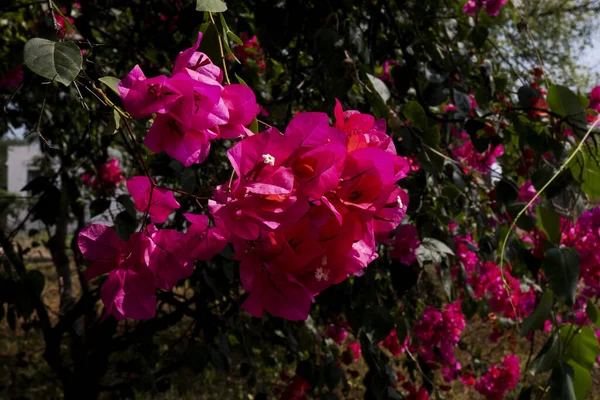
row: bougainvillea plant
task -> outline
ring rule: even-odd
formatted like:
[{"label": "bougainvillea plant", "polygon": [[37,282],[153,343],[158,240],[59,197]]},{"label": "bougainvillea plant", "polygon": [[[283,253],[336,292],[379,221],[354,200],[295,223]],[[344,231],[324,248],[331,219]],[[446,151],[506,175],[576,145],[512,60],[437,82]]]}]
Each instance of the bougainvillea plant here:
[{"label": "bougainvillea plant", "polygon": [[[590,392],[598,355],[600,276],[600,219],[596,130],[600,86],[587,95],[552,82],[541,65],[519,72],[492,57],[493,30],[516,6],[504,0],[434,1],[402,7],[388,1],[369,1],[369,18],[354,6],[335,4],[326,16],[317,16],[311,6],[257,2],[237,8],[218,0],[199,0],[191,6],[173,0],[143,21],[147,29],[161,25],[173,40],[167,52],[129,53],[119,67],[104,55],[101,60],[117,77],[97,73],[95,35],[105,34],[78,16],[91,10],[88,2],[43,11],[54,27],[54,41],[42,36],[28,40],[24,48],[24,65],[55,88],[65,91],[88,112],[102,112],[102,124],[77,139],[77,156],[98,150],[81,164],[69,159],[71,142],[45,136],[37,125],[39,139],[62,146],[61,167],[55,178],[32,182],[25,188],[54,206],[62,217],[77,216],[78,228],[72,244],[85,299],[65,306],[57,326],[44,321],[48,343],[60,348],[64,330],[73,331],[75,344],[100,361],[67,365],[59,350],[44,354],[70,396],[101,391],[116,349],[147,345],[158,353],[150,374],[162,383],[165,375],[176,376],[167,362],[202,372],[207,365],[230,373],[235,365],[246,395],[287,399],[352,398],[356,389],[367,399],[524,398],[583,399]],[[32,285],[32,278],[3,232],[2,244],[23,285]],[[8,68],[0,80],[3,91],[23,86],[23,68],[19,65]],[[181,326],[192,320],[168,353],[155,333]],[[111,345],[100,346],[90,330],[80,337],[76,325],[84,313]],[[298,25],[288,18],[296,7],[321,22],[319,27]],[[38,205],[30,213],[49,227],[59,222]],[[44,319],[38,291],[28,313]],[[205,16],[201,24],[187,21],[187,13]],[[92,383],[87,389],[76,389],[83,374]],[[196,359],[182,363],[171,358],[176,353]],[[428,21],[411,22],[420,11]],[[81,199],[91,200],[87,215]],[[275,25],[282,35],[268,35]],[[37,79],[26,70],[25,81]],[[189,22],[193,29],[178,29]],[[140,339],[148,331],[148,344]]]}]

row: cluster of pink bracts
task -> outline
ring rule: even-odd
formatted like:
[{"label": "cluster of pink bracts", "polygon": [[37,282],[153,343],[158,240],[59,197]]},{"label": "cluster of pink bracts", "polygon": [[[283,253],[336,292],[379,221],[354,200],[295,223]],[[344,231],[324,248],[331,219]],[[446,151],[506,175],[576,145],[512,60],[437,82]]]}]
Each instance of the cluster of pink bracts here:
[{"label": "cluster of pink bracts", "polygon": [[[178,54],[172,77],[146,78],[137,65],[118,86],[126,109],[135,119],[157,114],[144,143],[155,153],[163,151],[187,166],[205,160],[211,139],[247,137],[228,150],[228,156],[236,178],[216,188],[208,206],[214,226],[210,226],[207,215],[184,214],[191,224],[186,233],[150,226],[122,242],[113,229],[102,225],[92,225],[80,232],[79,245],[85,257],[93,261],[85,276],[89,279],[109,272],[109,276],[100,291],[108,313],[118,318],[151,318],[155,313],[157,288],[167,290],[192,273],[194,260],[208,260],[231,242],[239,261],[242,286],[250,293],[242,308],[260,318],[264,312],[291,320],[306,319],[315,296],[328,287],[360,273],[377,256],[376,239],[388,240],[407,212],[408,196],[396,183],[410,171],[410,163],[397,153],[384,121],[356,111],[343,111],[339,101],[335,108],[335,123],[332,127],[325,113],[300,113],[292,120],[283,134],[273,127],[254,136],[246,128],[258,113],[255,95],[244,85],[221,85],[222,73],[204,54],[197,52],[199,39],[195,46]],[[171,212],[180,207],[171,191],[155,186],[148,177],[137,176],[127,180],[127,186],[138,211],[147,213],[153,223],[164,223]]]},{"label": "cluster of pink bracts", "polygon": [[260,110],[253,91],[245,85],[237,84],[222,85],[223,73],[205,54],[197,51],[202,36],[200,33],[195,46],[180,53],[175,60],[172,76],[168,77],[163,75],[151,78],[146,78],[140,67],[136,66],[117,86],[125,108],[135,118],[143,118],[156,114],[154,121],[144,141],[145,145],[156,154],[165,151],[169,156],[187,166],[205,161],[210,149],[210,141],[218,138],[233,139],[253,134],[247,129]]}]

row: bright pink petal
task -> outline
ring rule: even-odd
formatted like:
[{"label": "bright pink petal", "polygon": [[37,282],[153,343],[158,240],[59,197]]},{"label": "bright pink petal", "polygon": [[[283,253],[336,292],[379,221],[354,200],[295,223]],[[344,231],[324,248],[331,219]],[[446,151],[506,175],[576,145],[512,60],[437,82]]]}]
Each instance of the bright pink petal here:
[{"label": "bright pink petal", "polygon": [[240,84],[231,84],[225,86],[222,93],[222,97],[229,112],[229,124],[236,124],[249,125],[258,114],[260,110],[256,102],[256,98],[254,92],[247,86]]},{"label": "bright pink petal", "polygon": [[85,258],[96,261],[110,261],[119,259],[122,246],[122,243],[114,229],[105,225],[93,224],[81,230],[78,237],[78,246]]},{"label": "bright pink petal", "polygon": [[156,302],[154,280],[152,273],[146,269],[141,269],[137,271],[129,269],[118,269],[111,272],[108,278],[104,283],[100,292],[102,300],[106,308],[107,313],[112,315],[119,320],[130,318],[140,320],[154,318],[156,311]]}]

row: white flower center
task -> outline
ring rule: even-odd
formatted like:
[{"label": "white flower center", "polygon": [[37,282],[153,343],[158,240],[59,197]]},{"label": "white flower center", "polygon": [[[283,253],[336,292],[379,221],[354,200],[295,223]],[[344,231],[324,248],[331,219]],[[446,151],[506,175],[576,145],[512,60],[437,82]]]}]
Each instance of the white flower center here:
[{"label": "white flower center", "polygon": [[316,280],[320,282],[323,281],[327,282],[329,279],[329,270],[326,268],[320,267],[315,270],[315,276]]},{"label": "white flower center", "polygon": [[397,201],[399,209],[400,208],[404,208],[404,205],[402,200],[400,196],[397,196]]},{"label": "white flower center", "polygon": [[271,165],[269,166],[274,166],[275,162],[275,158],[272,155],[268,154],[263,154],[262,156],[264,164]]}]

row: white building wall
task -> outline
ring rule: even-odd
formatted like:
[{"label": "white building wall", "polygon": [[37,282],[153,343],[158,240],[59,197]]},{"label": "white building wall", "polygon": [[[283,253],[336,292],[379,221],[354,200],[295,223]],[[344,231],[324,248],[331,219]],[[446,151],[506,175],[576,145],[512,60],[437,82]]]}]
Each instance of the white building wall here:
[{"label": "white building wall", "polygon": [[19,193],[24,186],[28,183],[28,171],[36,169],[35,163],[36,159],[42,155],[38,143],[33,143],[28,145],[10,145],[7,149],[7,168],[8,172],[7,183],[7,188],[9,192]]}]

